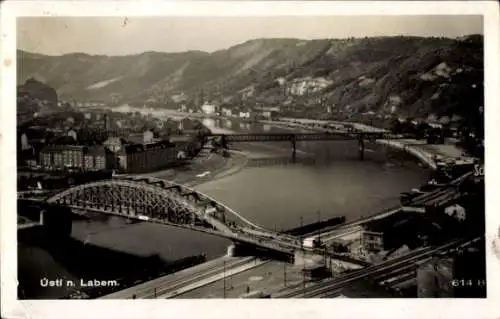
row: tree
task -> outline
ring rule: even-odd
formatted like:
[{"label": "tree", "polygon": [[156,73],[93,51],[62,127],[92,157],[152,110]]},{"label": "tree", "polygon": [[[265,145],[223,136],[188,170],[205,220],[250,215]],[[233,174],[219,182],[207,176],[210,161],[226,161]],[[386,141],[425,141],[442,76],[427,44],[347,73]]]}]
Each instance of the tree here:
[{"label": "tree", "polygon": [[179,151],[177,155],[177,160],[185,160],[187,157],[185,152],[183,151]]},{"label": "tree", "polygon": [[399,134],[403,133],[403,126],[399,119],[393,119],[391,122],[390,127],[391,131],[395,134]]},{"label": "tree", "polygon": [[422,139],[426,137],[431,127],[425,122],[422,121],[416,126],[415,133],[417,139]]}]

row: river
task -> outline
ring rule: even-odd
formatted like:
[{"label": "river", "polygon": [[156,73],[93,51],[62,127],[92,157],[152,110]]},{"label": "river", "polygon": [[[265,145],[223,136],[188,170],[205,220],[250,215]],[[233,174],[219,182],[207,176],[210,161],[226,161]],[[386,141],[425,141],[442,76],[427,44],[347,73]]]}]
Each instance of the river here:
[{"label": "river", "polygon": [[[195,188],[223,202],[257,224],[272,229],[286,229],[299,226],[301,215],[304,223],[317,221],[319,210],[321,218],[329,218],[344,214],[348,220],[372,213],[396,205],[399,201],[399,194],[423,183],[428,177],[428,171],[420,167],[413,161],[396,161],[387,158],[387,150],[380,146],[370,145],[367,149],[364,162],[357,160],[357,141],[326,141],[324,142],[306,142],[298,143],[297,164],[286,163],[286,159],[291,158],[291,144],[282,142],[266,143],[241,143],[232,146],[246,153],[251,158],[273,157],[283,159],[285,163],[248,167],[236,174],[196,186]],[[186,230],[146,223],[127,225],[121,220],[114,218],[106,222],[92,222],[76,221],[73,227],[73,236],[79,239],[136,254],[145,255],[157,253],[162,257],[169,260],[204,252],[210,259],[223,254],[229,242],[221,238]],[[232,121],[207,119],[203,123],[215,131],[253,131],[283,131],[266,125],[239,123]],[[314,157],[317,162],[303,161],[301,159]]]},{"label": "river", "polygon": [[[297,163],[287,163],[292,154],[291,143],[281,142],[255,143],[243,143],[231,145],[249,156],[250,165],[236,174],[199,185],[196,189],[223,202],[250,220],[264,227],[280,230],[299,226],[302,218],[303,223],[316,222],[318,217],[326,219],[344,214],[348,220],[375,213],[398,204],[400,193],[422,184],[429,176],[429,171],[402,155],[394,159],[394,152],[378,145],[367,145],[364,161],[358,160],[357,141],[326,141],[322,142],[298,142]],[[127,224],[124,220],[114,217],[104,221],[74,221],[72,236],[84,242],[140,256],[158,254],[163,260],[172,260],[203,253],[210,259],[225,254],[229,241],[219,237],[177,228],[147,223]],[[206,119],[203,123],[215,131],[260,132],[283,131],[266,125],[241,123],[235,121]],[[252,165],[252,161],[265,158],[283,159],[267,164],[261,160],[259,165]]]}]

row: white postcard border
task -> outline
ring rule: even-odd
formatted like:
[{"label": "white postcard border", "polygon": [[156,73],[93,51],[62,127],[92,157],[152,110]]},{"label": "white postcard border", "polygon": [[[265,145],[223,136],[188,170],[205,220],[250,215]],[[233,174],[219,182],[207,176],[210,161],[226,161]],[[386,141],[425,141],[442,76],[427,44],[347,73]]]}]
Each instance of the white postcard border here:
[{"label": "white postcard border", "polygon": [[[499,77],[499,14],[498,5],[495,1],[447,2],[390,1],[386,2],[272,2],[186,1],[182,2],[138,1],[72,1],[9,1],[2,3],[1,18],[2,37],[1,41],[2,61],[1,69],[0,152],[0,188],[1,266],[2,314],[9,318],[69,318],[106,317],[137,318],[194,317],[205,318],[242,317],[297,318],[307,316],[318,318],[347,317],[351,318],[392,316],[396,318],[407,317],[492,318],[500,316],[500,306],[493,301],[500,300],[500,262],[493,243],[499,236],[500,217],[499,208],[500,171],[498,164],[500,143],[495,142],[495,136],[500,136]],[[16,102],[16,16],[130,16],[167,15],[186,16],[317,15],[384,15],[447,14],[451,15],[480,14],[484,16],[486,127],[486,223],[488,299],[483,300],[461,299],[420,300],[374,299],[299,300],[191,300],[77,301],[73,300],[43,301],[17,301],[16,194],[16,148],[15,144]]]}]

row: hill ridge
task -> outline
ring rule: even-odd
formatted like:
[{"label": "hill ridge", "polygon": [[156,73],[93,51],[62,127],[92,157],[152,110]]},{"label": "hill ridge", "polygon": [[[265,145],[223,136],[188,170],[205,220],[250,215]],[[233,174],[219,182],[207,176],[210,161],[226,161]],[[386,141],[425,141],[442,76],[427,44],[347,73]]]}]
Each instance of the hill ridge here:
[{"label": "hill ridge", "polygon": [[327,109],[337,113],[359,114],[373,112],[381,116],[390,115],[422,116],[437,115],[464,115],[471,104],[482,104],[483,98],[479,93],[483,83],[483,36],[475,34],[457,38],[406,36],[308,40],[284,38],[267,38],[251,39],[223,50],[208,52],[194,50],[170,53],[150,51],[138,54],[121,56],[93,55],[75,53],[57,56],[50,56],[18,50],[18,85],[30,78],[35,78],[54,88],[62,99],[116,103],[143,104],[147,101],[154,107],[177,107],[179,103],[199,104],[202,99],[235,106],[246,104],[278,104],[306,112],[325,113]]}]

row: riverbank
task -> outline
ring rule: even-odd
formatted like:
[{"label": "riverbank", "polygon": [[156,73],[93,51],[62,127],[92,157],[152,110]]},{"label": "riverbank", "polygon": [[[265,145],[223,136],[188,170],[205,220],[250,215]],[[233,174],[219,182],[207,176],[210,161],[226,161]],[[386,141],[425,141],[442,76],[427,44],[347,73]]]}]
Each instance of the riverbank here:
[{"label": "riverbank", "polygon": [[465,155],[463,150],[453,144],[427,144],[424,140],[408,139],[403,140],[378,140],[375,142],[382,145],[386,145],[395,149],[403,151],[417,158],[423,163],[434,170],[436,170],[440,163],[455,163],[460,162],[471,163],[475,162],[473,158]]},{"label": "riverbank", "polygon": [[215,153],[208,153],[196,158],[190,163],[181,167],[148,173],[142,174],[134,174],[131,176],[136,176],[151,177],[168,180],[179,184],[183,184],[190,187],[196,186],[209,181],[222,178],[235,174],[244,168],[247,163],[247,157],[242,153],[238,151],[229,151],[230,156],[226,157]]},{"label": "riverbank", "polygon": [[[399,140],[376,140],[376,144],[388,146],[394,149],[405,152],[415,157],[431,169],[436,170],[440,162],[446,163],[460,161],[467,162],[473,162],[473,158],[464,155],[464,151],[457,146],[454,141],[450,140],[450,143],[444,144],[427,144],[426,140],[408,139],[403,139]],[[321,121],[295,119],[288,119],[285,121],[260,121],[261,123],[287,129],[297,129],[321,132],[327,132],[331,130],[320,126],[328,124],[343,125],[348,125],[359,131],[368,132],[387,132],[386,130],[364,124],[351,122]]]}]

